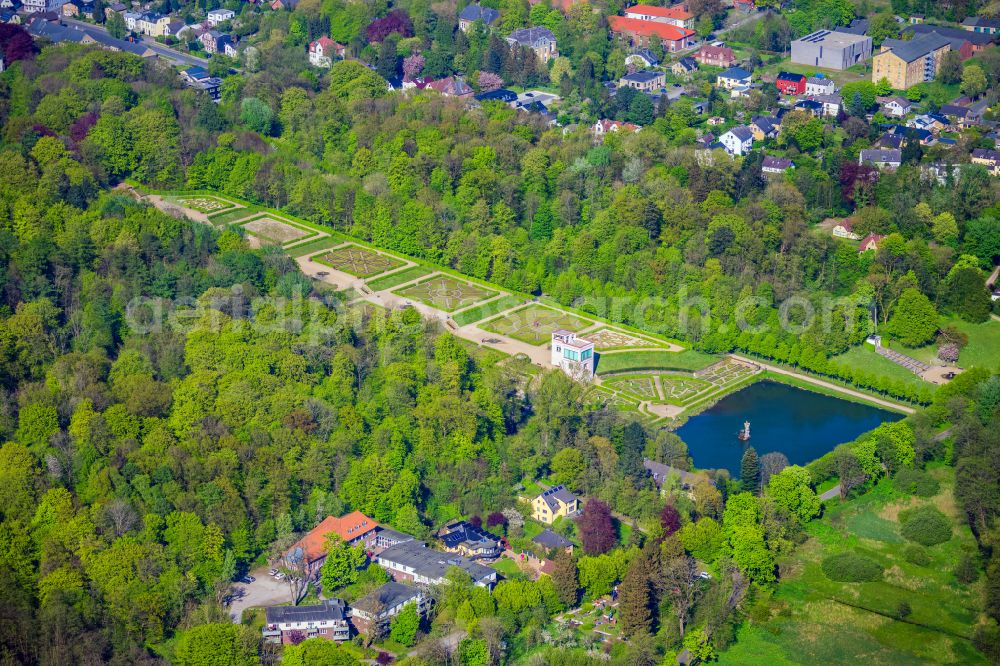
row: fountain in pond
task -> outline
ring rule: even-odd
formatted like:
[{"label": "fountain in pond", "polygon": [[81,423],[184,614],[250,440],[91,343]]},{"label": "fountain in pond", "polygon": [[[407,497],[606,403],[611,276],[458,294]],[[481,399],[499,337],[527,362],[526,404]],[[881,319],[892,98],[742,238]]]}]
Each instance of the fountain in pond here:
[{"label": "fountain in pond", "polygon": [[743,429],[738,433],[738,439],[743,442],[750,440],[750,422],[745,420]]}]

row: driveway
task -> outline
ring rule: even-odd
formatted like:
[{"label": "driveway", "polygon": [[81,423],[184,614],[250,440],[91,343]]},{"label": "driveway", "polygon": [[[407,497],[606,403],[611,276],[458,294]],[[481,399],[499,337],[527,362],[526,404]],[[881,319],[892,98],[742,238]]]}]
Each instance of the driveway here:
[{"label": "driveway", "polygon": [[248,608],[287,604],[292,600],[288,585],[283,581],[279,581],[267,574],[270,568],[266,567],[250,572],[256,579],[254,583],[249,584],[233,583],[234,590],[242,589],[246,592],[243,597],[235,599],[229,607],[229,611],[233,622],[237,624],[241,623],[243,611]]}]

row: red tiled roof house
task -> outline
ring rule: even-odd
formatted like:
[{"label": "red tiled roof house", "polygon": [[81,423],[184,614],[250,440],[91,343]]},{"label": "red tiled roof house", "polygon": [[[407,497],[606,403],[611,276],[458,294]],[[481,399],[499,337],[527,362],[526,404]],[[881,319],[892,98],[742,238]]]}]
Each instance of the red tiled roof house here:
[{"label": "red tiled roof house", "polygon": [[609,16],[608,20],[609,28],[614,35],[634,47],[639,48],[647,47],[651,37],[656,36],[660,38],[665,51],[674,52],[688,48],[691,44],[695,35],[693,30],[655,21],[648,21],[621,16]]},{"label": "red tiled roof house", "polygon": [[366,548],[370,548],[379,526],[377,522],[357,510],[342,517],[329,516],[308,532],[285,553],[285,560],[294,566],[304,557],[306,574],[310,576],[317,575],[327,554],[327,540],[329,535],[336,535],[349,545],[364,543]]},{"label": "red tiled roof house", "polygon": [[694,29],[694,16],[683,3],[667,7],[663,7],[640,4],[627,8],[624,13],[625,17],[639,20],[663,23],[689,29]]}]

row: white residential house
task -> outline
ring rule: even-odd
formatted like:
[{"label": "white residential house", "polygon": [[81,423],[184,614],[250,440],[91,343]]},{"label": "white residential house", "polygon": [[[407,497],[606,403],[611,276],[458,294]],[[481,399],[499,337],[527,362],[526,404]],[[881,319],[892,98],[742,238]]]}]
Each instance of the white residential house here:
[{"label": "white residential house", "polygon": [[807,79],[805,95],[824,95],[833,94],[835,91],[835,84],[831,79],[827,78],[811,77]]},{"label": "white residential house", "polygon": [[746,126],[741,125],[731,128],[718,139],[730,156],[740,156],[748,154],[752,148],[753,136],[752,131]]},{"label": "white residential house", "polygon": [[330,68],[334,59],[338,57],[343,57],[344,48],[336,42],[328,37],[323,36],[309,44],[308,51],[308,57],[310,64],[316,67]]},{"label": "white residential house", "polygon": [[787,170],[795,168],[795,166],[792,160],[787,158],[781,158],[773,156],[764,156],[762,163],[762,172],[774,174],[784,174]]},{"label": "white residential house", "polygon": [[908,114],[912,110],[913,103],[901,97],[894,97],[883,104],[883,108],[887,115],[890,115],[896,117],[902,117]]},{"label": "white residential house", "polygon": [[132,32],[136,32],[138,21],[143,17],[139,12],[127,11],[122,14],[127,29]]},{"label": "white residential house", "polygon": [[207,22],[210,27],[214,27],[226,21],[233,19],[235,16],[235,11],[228,9],[221,8],[212,10],[207,13]]},{"label": "white residential house", "polygon": [[635,133],[641,130],[641,126],[622,121],[606,119],[601,119],[596,122],[593,128],[595,138],[600,139],[609,133],[622,131]]},{"label": "white residential house", "polygon": [[594,343],[577,337],[577,333],[561,329],[552,332],[551,351],[551,362],[553,366],[561,368],[565,373],[577,379],[589,380],[593,377],[595,369]]},{"label": "white residential house", "polygon": [[65,0],[24,0],[22,6],[24,13],[59,12]]},{"label": "white residential house", "polygon": [[745,87],[749,88],[751,84],[751,73],[739,67],[733,67],[717,75],[716,86],[728,90]]},{"label": "white residential house", "polygon": [[822,115],[826,117],[837,117],[843,107],[843,101],[841,96],[837,94],[819,94],[814,97],[814,100],[822,105]]},{"label": "white residential house", "polygon": [[832,234],[834,237],[852,240],[860,240],[861,236],[853,232],[853,226],[850,220],[845,219],[835,224],[832,230]]}]

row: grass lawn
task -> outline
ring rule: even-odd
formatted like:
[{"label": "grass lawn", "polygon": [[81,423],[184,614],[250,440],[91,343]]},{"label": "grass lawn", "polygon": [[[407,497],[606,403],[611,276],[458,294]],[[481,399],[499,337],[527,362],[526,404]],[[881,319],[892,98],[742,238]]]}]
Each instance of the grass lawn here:
[{"label": "grass lawn", "polygon": [[293,258],[297,258],[325,249],[338,245],[343,244],[343,239],[330,236],[328,236],[305,243],[297,245],[287,250],[287,254]]},{"label": "grass lawn", "polygon": [[[958,318],[943,318],[940,327],[953,326],[968,336],[968,345],[961,351],[958,365],[963,368],[980,367],[995,369],[1000,361],[998,354],[1000,347],[1000,323],[992,319],[980,324],[970,323]],[[937,345],[933,343],[917,348],[908,348],[895,341],[888,341],[884,339],[883,343],[895,350],[929,364],[941,364],[937,357]]]},{"label": "grass lawn", "polygon": [[925,387],[930,385],[908,370],[879,355],[874,351],[874,347],[868,344],[864,344],[850,349],[846,352],[831,358],[831,360],[841,366],[860,367],[866,372],[894,380],[901,381],[910,386]]},{"label": "grass lawn", "polygon": [[227,225],[242,219],[250,217],[260,212],[260,209],[251,205],[245,205],[245,207],[208,215],[210,221],[215,225]]},{"label": "grass lawn", "polygon": [[366,281],[366,286],[374,291],[379,291],[387,289],[412,281],[430,274],[433,270],[424,266],[417,265],[385,276]]},{"label": "grass lawn", "polygon": [[508,558],[505,557],[498,560],[490,566],[508,578],[512,577],[521,573],[521,571],[516,562]]},{"label": "grass lawn", "polygon": [[912,88],[918,90],[923,94],[922,101],[928,99],[939,106],[949,102],[960,94],[960,84],[955,84],[945,85],[938,81],[931,81],[918,84]]},{"label": "grass lawn", "polygon": [[992,319],[984,323],[978,324],[969,323],[958,319],[954,319],[943,323],[943,325],[953,325],[968,336],[969,340],[967,346],[960,352],[959,365],[964,368],[976,367],[983,367],[995,370],[1000,362],[1000,322]]},{"label": "grass lawn", "polygon": [[[953,498],[954,473],[950,467],[939,467],[931,471],[941,483],[941,493],[927,500],[897,493],[888,480],[858,499],[829,505],[825,517],[808,525],[809,540],[779,562],[782,580],[774,592],[757,600],[747,623],[740,630],[736,644],[720,655],[720,664],[774,664],[853,663],[882,664],[948,663],[977,664],[987,662],[969,642],[981,605],[980,583],[969,586],[958,584],[952,572],[962,554],[975,552],[976,544]],[[902,556],[907,543],[899,532],[898,515],[902,509],[928,502],[953,518],[953,536],[949,541],[926,549],[931,561],[925,566],[913,565]],[[860,583],[841,583],[828,579],[820,565],[825,556],[847,550],[862,553],[884,566],[883,580]],[[897,609],[904,600],[913,612],[901,620]]]},{"label": "grass lawn", "polygon": [[597,374],[636,370],[699,370],[719,360],[718,357],[692,350],[686,350],[681,352],[649,351],[622,352],[599,354],[597,368]]},{"label": "grass lawn", "polygon": [[776,75],[782,71],[813,76],[817,73],[821,73],[832,80],[837,84],[838,88],[846,83],[862,80],[869,78],[862,73],[855,71],[826,69],[808,65],[792,63],[790,60],[783,60],[778,63],[765,66],[762,71],[772,75]]},{"label": "grass lawn", "polygon": [[454,315],[453,319],[457,325],[462,326],[487,318],[513,307],[522,302],[522,298],[514,295],[508,295],[496,300],[463,310]]}]

